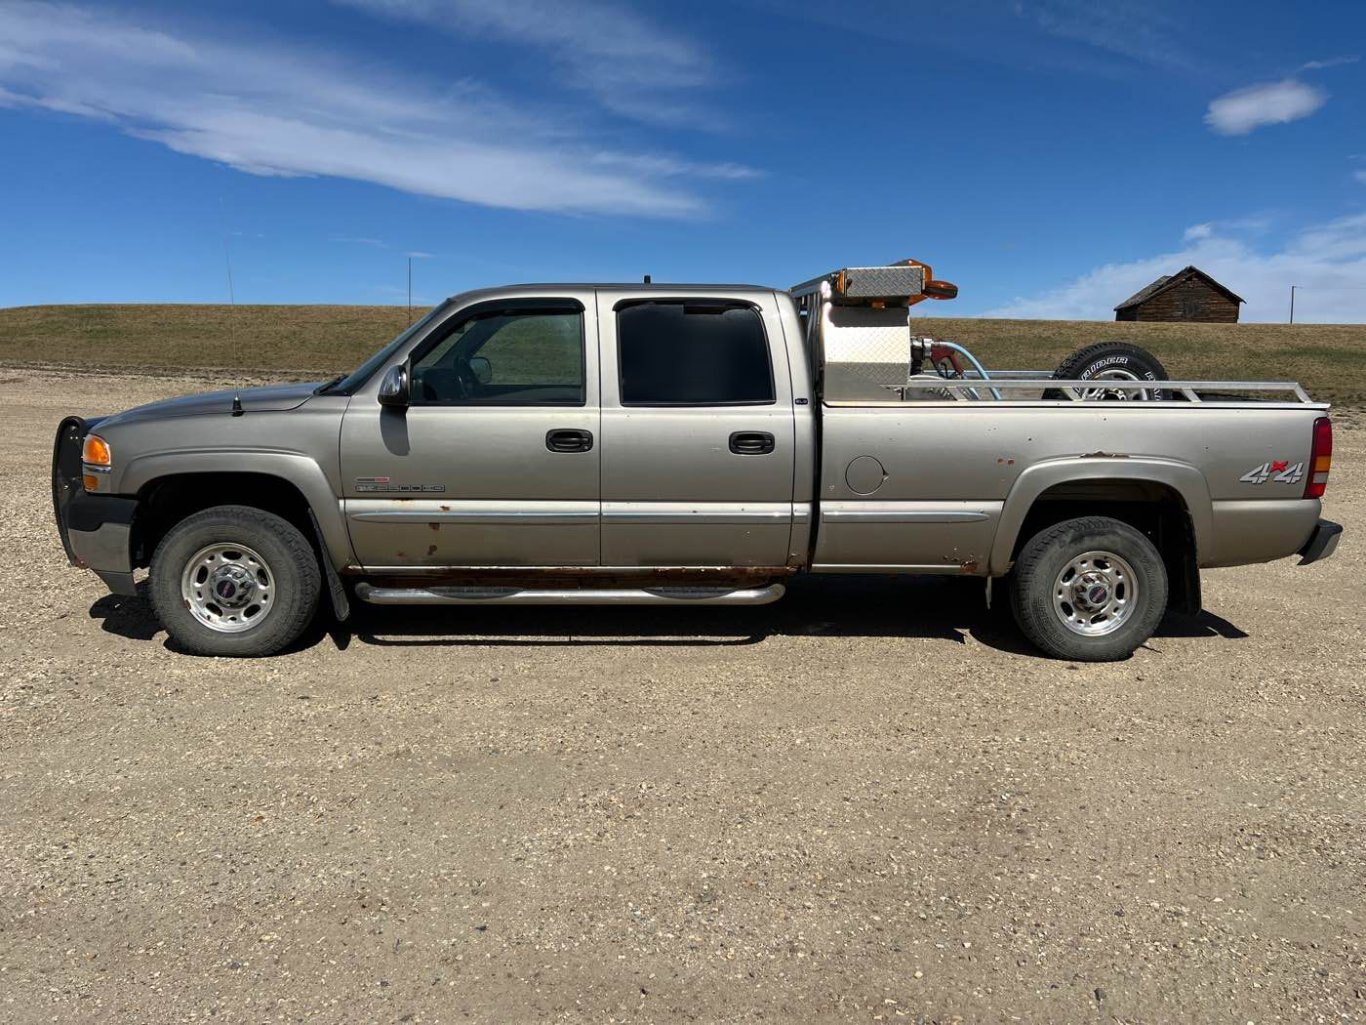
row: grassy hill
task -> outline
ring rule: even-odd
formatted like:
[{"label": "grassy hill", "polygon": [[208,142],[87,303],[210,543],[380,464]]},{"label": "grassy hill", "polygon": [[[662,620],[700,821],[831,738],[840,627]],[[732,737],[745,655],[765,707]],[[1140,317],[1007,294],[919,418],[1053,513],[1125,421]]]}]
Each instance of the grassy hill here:
[{"label": "grassy hill", "polygon": [[[85,305],[0,308],[0,362],[9,365],[56,365],[106,369],[244,370],[291,377],[328,375],[352,368],[406,325],[408,312],[400,306]],[[1338,402],[1366,403],[1366,325],[1227,325],[1005,320],[927,317],[919,320],[925,333],[967,344],[990,368],[1049,368],[1077,347],[1102,339],[1127,339],[1153,350],[1179,378],[1298,379],[1314,396]]]}]

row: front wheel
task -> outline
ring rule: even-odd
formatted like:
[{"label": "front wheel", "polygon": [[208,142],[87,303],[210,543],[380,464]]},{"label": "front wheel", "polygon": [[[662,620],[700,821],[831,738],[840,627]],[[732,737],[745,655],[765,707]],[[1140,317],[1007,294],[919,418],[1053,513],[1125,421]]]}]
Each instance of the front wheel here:
[{"label": "front wheel", "polygon": [[1041,531],[1024,544],[1015,566],[1011,605],[1017,622],[1027,638],[1049,655],[1073,661],[1099,662],[1123,659],[1149,639],[1167,609],[1168,577],[1159,551],[1145,535],[1126,523],[1108,517],[1084,517],[1064,521]]},{"label": "front wheel", "polygon": [[150,568],[150,595],[158,617],[174,641],[186,652],[203,655],[253,657],[275,654],[299,637],[316,612],[321,586],[319,563],[307,539],[293,524],[274,514],[247,506],[218,506],[191,515],[171,529],[157,546]]}]

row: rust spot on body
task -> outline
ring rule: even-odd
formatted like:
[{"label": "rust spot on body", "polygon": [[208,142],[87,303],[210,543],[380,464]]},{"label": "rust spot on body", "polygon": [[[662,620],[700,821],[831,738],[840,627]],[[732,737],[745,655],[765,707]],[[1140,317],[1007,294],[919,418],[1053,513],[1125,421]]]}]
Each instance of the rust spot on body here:
[{"label": "rust spot on body", "polygon": [[434,554],[437,550],[437,546],[434,544],[428,546],[427,551],[427,555],[430,556]]},{"label": "rust spot on body", "polygon": [[429,528],[434,531],[439,531],[440,527],[440,523],[432,521],[428,523]]},{"label": "rust spot on body", "polygon": [[961,571],[966,574],[975,574],[980,566],[977,560],[969,560],[961,563],[960,566]]}]

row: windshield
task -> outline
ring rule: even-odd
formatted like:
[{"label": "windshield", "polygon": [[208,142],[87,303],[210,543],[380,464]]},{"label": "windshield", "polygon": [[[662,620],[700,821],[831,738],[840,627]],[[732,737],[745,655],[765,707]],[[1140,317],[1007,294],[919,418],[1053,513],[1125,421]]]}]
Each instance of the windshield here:
[{"label": "windshield", "polygon": [[322,394],[339,394],[350,395],[361,386],[405,344],[415,335],[429,324],[444,314],[450,307],[450,301],[446,300],[436,306],[425,316],[410,326],[367,360],[358,368],[321,390]]}]

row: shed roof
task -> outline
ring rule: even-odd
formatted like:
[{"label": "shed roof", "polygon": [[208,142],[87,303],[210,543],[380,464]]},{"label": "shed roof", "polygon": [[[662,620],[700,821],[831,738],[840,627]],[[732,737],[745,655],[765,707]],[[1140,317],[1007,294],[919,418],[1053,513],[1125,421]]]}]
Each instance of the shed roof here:
[{"label": "shed roof", "polygon": [[1160,293],[1193,276],[1201,279],[1232,301],[1241,304],[1246,301],[1204,272],[1191,264],[1172,275],[1163,275],[1114,308],[1117,312],[1145,302]]}]

